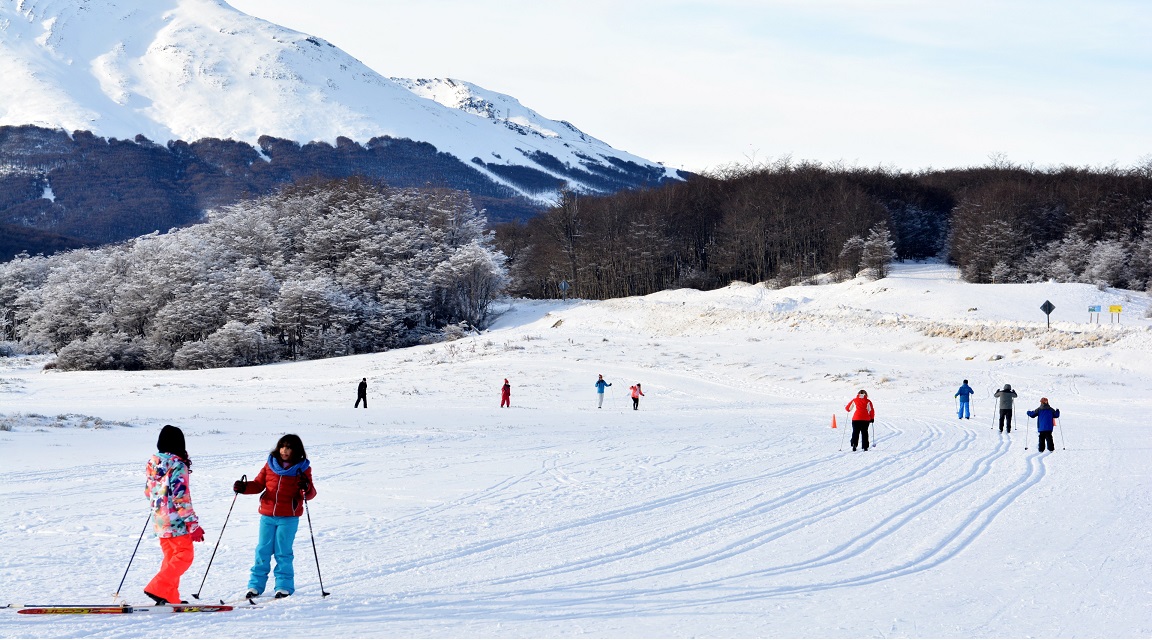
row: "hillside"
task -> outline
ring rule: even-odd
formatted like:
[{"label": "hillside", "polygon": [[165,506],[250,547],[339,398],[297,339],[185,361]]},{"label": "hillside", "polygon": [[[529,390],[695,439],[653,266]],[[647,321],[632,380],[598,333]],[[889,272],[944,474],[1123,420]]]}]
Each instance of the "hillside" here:
[{"label": "hillside", "polygon": [[[188,434],[194,503],[208,533],[181,591],[196,591],[233,499],[231,481],[256,472],[280,433],[299,432],[307,446],[319,493],[309,510],[328,599],[321,599],[306,524],[296,538],[297,595],[260,609],[195,617],[196,634],[215,637],[689,637],[1146,637],[1152,635],[1147,510],[1149,429],[1152,333],[1146,295],[1070,284],[971,285],[940,265],[898,265],[890,279],[772,290],[745,284],[709,292],[683,290],[605,302],[511,301],[493,330],[455,342],[324,361],[208,371],[40,373],[41,359],[0,359],[0,580],[7,602],[96,602],[115,591],[146,515],[141,473],[161,424],[177,424]],[[256,498],[242,495],[232,512],[202,596],[228,599],[243,591],[256,534]],[[156,616],[33,617],[0,610],[0,636],[154,636]],[[844,444],[844,403],[867,387],[878,411],[873,450],[853,452]],[[1023,414],[1043,395],[1062,411],[1054,453],[1037,453],[1033,425]],[[1006,383],[1020,391],[1017,428],[1009,435],[993,429],[991,392]],[[159,562],[157,542],[146,535],[123,589],[133,602]],[[972,420],[957,420],[953,395],[964,377],[976,388]],[[1089,304],[1123,304],[1122,324],[1086,324]],[[353,410],[356,382],[368,377],[370,410]],[[598,373],[614,384],[598,410],[593,385]],[[636,412],[627,407],[626,388],[639,381],[645,393]],[[512,409],[497,409],[502,379],[512,382]],[[1051,331],[1038,307],[1046,299],[1056,304]]]},{"label": "hillside", "polygon": [[[264,195],[287,182],[311,177],[336,178],[358,175],[383,180],[396,187],[432,185],[470,191],[500,220],[523,218],[553,200],[562,186],[591,194],[680,179],[677,172],[608,145],[564,121],[552,120],[522,106],[515,98],[453,79],[409,80],[387,78],[326,41],[243,14],[221,0],[106,0],[95,4],[79,0],[1,0],[0,5],[0,73],[5,85],[0,95],[0,223],[17,224],[90,242],[107,242],[197,221],[205,209],[249,195]],[[459,100],[448,106],[424,91],[430,86],[456,87]],[[498,105],[485,112],[474,105]]]}]

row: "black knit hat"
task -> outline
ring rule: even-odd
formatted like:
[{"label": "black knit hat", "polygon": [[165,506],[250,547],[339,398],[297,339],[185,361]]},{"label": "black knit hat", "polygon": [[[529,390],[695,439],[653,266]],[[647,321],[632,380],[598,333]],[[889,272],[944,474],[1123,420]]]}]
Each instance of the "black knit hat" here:
[{"label": "black knit hat", "polygon": [[159,452],[173,454],[182,458],[186,465],[190,466],[190,458],[187,452],[184,435],[180,428],[172,425],[165,425],[159,434],[156,447]]}]

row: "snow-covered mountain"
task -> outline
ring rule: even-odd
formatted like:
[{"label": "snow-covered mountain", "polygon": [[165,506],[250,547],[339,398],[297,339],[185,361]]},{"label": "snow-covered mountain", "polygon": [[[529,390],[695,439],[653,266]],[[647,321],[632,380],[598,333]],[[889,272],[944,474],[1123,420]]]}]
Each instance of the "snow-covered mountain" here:
[{"label": "snow-covered mountain", "polygon": [[362,144],[384,136],[427,142],[471,167],[492,181],[536,200],[551,197],[539,179],[585,191],[611,190],[604,183],[637,184],[678,177],[660,165],[615,149],[569,124],[542,117],[513,98],[456,80],[407,80],[386,78],[329,42],[242,13],[221,0],[0,0],[0,126],[30,125],[68,131],[87,130],[98,136],[131,140],[140,135],[162,144],[171,140],[230,139],[259,146],[261,135],[301,142],[351,140]]}]

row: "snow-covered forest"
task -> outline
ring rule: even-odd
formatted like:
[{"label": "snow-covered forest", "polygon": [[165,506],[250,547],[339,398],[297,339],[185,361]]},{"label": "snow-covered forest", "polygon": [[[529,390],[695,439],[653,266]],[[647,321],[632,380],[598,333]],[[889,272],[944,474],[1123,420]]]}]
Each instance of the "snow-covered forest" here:
[{"label": "snow-covered forest", "polygon": [[600,299],[647,294],[678,286],[711,289],[739,281],[783,286],[813,282],[824,274],[854,275],[859,265],[860,241],[886,225],[899,260],[941,258],[959,266],[962,277],[972,283],[1012,283],[1054,281],[1147,290],[1152,281],[1152,166],[1040,169],[997,163],[987,167],[913,172],[783,160],[733,167],[654,188],[599,196],[570,195],[549,211],[525,222],[497,226],[498,246],[511,258],[512,292],[529,297],[553,297],[561,280],[569,281],[572,296]]},{"label": "snow-covered forest", "polygon": [[465,194],[446,190],[388,189],[355,179],[303,185],[211,212],[207,223],[93,250],[79,250],[48,257],[22,256],[0,268],[0,345],[7,351],[57,352],[56,366],[62,369],[188,369],[259,364],[290,358],[317,358],[371,352],[417,343],[429,336],[485,324],[489,303],[505,283],[504,259],[485,230],[485,219]]}]

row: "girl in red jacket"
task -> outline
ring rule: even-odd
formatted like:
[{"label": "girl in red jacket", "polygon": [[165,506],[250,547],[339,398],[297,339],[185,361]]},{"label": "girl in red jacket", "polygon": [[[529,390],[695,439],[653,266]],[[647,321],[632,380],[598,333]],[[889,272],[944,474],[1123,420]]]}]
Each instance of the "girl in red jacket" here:
[{"label": "girl in red jacket", "polygon": [[861,389],[856,397],[847,404],[846,411],[851,411],[852,431],[851,442],[852,450],[857,451],[858,440],[866,452],[869,448],[869,427],[874,421],[874,409],[866,391]]},{"label": "girl in red jacket", "polygon": [[238,481],[233,485],[236,493],[253,494],[260,493],[260,515],[259,538],[255,553],[255,562],[251,570],[246,597],[254,597],[264,592],[271,567],[271,559],[275,556],[275,598],[290,596],[294,591],[293,544],[299,521],[304,509],[303,501],[313,499],[317,493],[312,483],[312,474],[302,440],[296,434],[286,434],[280,438],[263,468],[251,482]]}]

